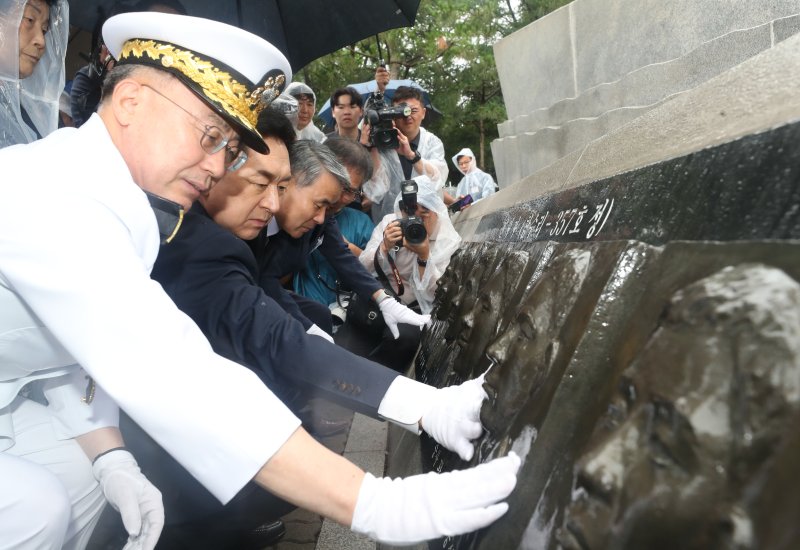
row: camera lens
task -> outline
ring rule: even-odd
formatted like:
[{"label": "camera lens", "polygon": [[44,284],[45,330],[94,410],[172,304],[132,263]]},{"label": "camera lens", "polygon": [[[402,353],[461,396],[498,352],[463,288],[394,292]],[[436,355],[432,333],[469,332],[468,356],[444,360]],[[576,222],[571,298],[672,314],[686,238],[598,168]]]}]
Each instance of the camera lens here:
[{"label": "camera lens", "polygon": [[379,145],[386,145],[390,143],[393,137],[391,133],[386,131],[383,131],[378,134],[378,139]]},{"label": "camera lens", "polygon": [[425,241],[427,233],[423,223],[417,219],[409,219],[404,228],[404,238],[411,244],[419,244]]}]

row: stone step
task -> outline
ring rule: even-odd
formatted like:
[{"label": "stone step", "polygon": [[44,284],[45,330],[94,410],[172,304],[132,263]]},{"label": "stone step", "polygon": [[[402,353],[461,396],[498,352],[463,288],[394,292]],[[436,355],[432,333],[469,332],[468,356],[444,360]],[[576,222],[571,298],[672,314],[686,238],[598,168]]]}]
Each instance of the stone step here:
[{"label": "stone step", "polygon": [[663,103],[668,98],[658,103],[642,107],[632,107],[615,109],[595,118],[585,118],[573,120],[561,126],[542,128],[535,132],[530,132],[495,140],[491,144],[498,180],[502,189],[509,182],[515,182],[536,172],[574,151],[622,126]]},{"label": "stone step", "polygon": [[[800,29],[800,16],[791,16],[750,29],[735,31],[706,43],[678,59],[641,68],[616,82],[595,87],[577,98],[559,102],[547,109],[500,124],[501,137],[491,144],[500,188],[532,174],[592,141],[628,123],[635,118],[692,89],[723,72],[768,49]],[[601,113],[592,116],[591,111]]]},{"label": "stone step", "polygon": [[775,43],[797,31],[800,6],[796,0],[755,1],[751,0],[609,0],[577,0],[497,42],[494,47],[496,61],[509,120],[547,108],[567,98],[575,98],[605,83],[613,83],[642,68],[680,59],[703,45],[735,32],[770,25]]},{"label": "stone step", "polygon": [[[658,63],[653,63],[635,70],[616,81],[601,84],[584,91],[577,97],[564,99],[552,105],[498,124],[500,138],[508,137],[549,127],[556,127],[577,119],[597,118],[610,111],[633,107],[645,107],[660,103],[664,98],[689,90],[732,67],[773,46],[773,21],[753,28],[734,31],[704,43],[681,57]],[[790,18],[800,25],[800,15]]]},{"label": "stone step", "polygon": [[532,174],[524,177],[489,198],[480,201],[454,218],[454,224],[463,238],[471,233],[485,214],[550,193],[569,189],[663,161],[675,158],[800,120],[800,35],[796,35],[699,86],[664,103],[615,130],[592,141]]}]

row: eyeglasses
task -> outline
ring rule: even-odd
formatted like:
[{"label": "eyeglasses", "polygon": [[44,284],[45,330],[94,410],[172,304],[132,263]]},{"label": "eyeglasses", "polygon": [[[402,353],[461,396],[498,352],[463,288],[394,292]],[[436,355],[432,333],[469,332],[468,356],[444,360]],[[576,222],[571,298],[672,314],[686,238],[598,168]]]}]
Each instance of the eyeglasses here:
[{"label": "eyeglasses", "polygon": [[358,199],[359,200],[363,197],[363,193],[361,190],[349,187],[342,190],[343,193],[352,196],[354,200]]},{"label": "eyeglasses", "polygon": [[206,124],[203,121],[173,100],[148,84],[141,83],[142,86],[151,90],[177,107],[199,123],[202,127],[198,127],[203,133],[200,140],[200,145],[207,154],[212,155],[225,149],[225,166],[228,171],[232,172],[240,168],[244,165],[248,158],[247,152],[239,148],[238,139],[236,144],[230,144],[231,138],[226,137],[223,133],[222,130],[215,126]]}]

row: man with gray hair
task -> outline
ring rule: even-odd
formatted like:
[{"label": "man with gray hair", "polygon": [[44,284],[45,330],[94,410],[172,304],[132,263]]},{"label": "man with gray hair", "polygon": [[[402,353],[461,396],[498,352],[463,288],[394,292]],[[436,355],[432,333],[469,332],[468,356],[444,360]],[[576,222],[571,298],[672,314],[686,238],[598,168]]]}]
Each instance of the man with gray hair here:
[{"label": "man with gray hair", "polygon": [[[288,293],[281,285],[281,277],[301,271],[305,267],[310,253],[318,249],[336,266],[347,272],[346,277],[353,287],[362,290],[378,303],[386,323],[395,337],[399,337],[398,324],[403,323],[422,328],[429,320],[429,315],[419,315],[391,297],[375,279],[361,266],[344,241],[332,215],[343,193],[350,191],[350,181],[348,173],[328,147],[308,140],[295,142],[290,154],[293,179],[282,198],[281,206],[269,228],[254,244],[254,252],[259,261],[260,273],[259,283],[266,293],[283,305],[309,329],[314,324],[328,334],[332,334],[332,319],[327,306],[294,293]],[[290,299],[295,302],[294,306],[287,303]]]},{"label": "man with gray hair", "polygon": [[311,140],[301,140],[292,144],[289,152],[292,177],[281,199],[281,207],[266,229],[252,243],[254,253],[259,262],[260,278],[259,284],[269,296],[276,300],[285,310],[302,323],[309,333],[327,336],[333,332],[328,308],[321,308],[317,303],[285,290],[280,281],[281,276],[292,272],[290,263],[297,254],[294,249],[299,247],[303,257],[322,243],[322,238],[315,229],[324,223],[328,210],[339,201],[342,191],[349,186],[349,178],[345,169],[326,146]]},{"label": "man with gray hair", "polygon": [[[363,183],[372,177],[373,165],[369,152],[357,142],[337,136],[326,139],[325,145],[333,151],[339,161],[345,166],[350,178],[350,187],[344,190],[338,203],[331,208],[332,214],[326,221],[326,232],[330,233],[337,230],[342,237],[331,236],[335,243],[342,238],[353,257],[357,258],[370,239],[374,226],[371,218],[360,209]],[[367,301],[382,287],[375,278],[369,276],[358,262],[353,263],[350,257],[332,256],[333,265],[320,250],[312,252],[304,268],[294,274],[293,285],[295,292],[333,308],[339,305],[339,297],[344,292],[354,291]],[[348,208],[355,200],[359,203],[354,207]]]}]

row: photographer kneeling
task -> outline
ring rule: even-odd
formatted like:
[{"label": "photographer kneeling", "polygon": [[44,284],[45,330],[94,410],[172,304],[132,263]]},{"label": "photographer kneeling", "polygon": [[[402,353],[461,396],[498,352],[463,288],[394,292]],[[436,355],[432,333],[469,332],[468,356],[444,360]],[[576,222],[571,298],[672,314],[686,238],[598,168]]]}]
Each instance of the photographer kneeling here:
[{"label": "photographer kneeling", "polygon": [[[458,249],[461,240],[451,223],[445,206],[429,178],[421,175],[414,180],[405,181],[394,203],[394,214],[386,215],[374,230],[370,240],[359,258],[364,266],[381,280],[389,293],[411,308],[424,314],[430,313],[438,280],[446,269],[452,254]],[[368,358],[397,370],[405,370],[416,352],[422,332],[416,327],[401,325],[400,340],[395,340],[386,328],[378,338],[373,337]]]}]

